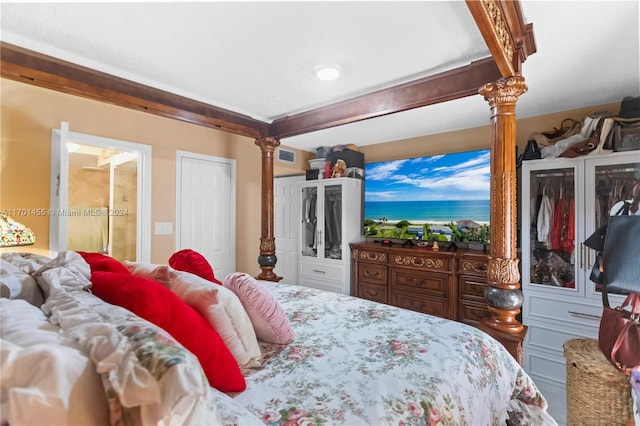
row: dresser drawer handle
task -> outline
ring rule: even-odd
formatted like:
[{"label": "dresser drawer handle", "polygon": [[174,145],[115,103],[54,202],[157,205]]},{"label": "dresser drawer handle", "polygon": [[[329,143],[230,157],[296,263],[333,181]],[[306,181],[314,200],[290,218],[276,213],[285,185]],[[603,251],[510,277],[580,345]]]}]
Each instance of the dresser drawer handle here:
[{"label": "dresser drawer handle", "polygon": [[380,276],[380,273],[378,271],[374,272],[373,272],[366,270],[365,269],[364,274],[368,277],[376,277],[376,278]]},{"label": "dresser drawer handle", "polygon": [[578,312],[572,311],[568,311],[569,314],[576,317],[586,318],[590,319],[599,320],[601,319],[601,316],[597,315],[589,314]]},{"label": "dresser drawer handle", "polygon": [[313,272],[315,273],[326,274],[326,271],[320,270],[315,270],[314,268]]},{"label": "dresser drawer handle", "polygon": [[366,290],[365,289],[367,296],[372,297],[378,297],[380,296],[380,292],[378,291],[374,292],[368,291],[370,290]]}]

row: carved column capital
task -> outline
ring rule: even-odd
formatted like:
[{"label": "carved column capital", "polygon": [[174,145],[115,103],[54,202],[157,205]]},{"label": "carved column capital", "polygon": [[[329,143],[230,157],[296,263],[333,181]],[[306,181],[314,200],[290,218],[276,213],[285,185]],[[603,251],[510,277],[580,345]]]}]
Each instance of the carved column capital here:
[{"label": "carved column capital", "polygon": [[263,152],[269,152],[273,153],[276,147],[280,146],[280,141],[277,139],[273,137],[264,137],[255,140],[255,144],[259,146]]},{"label": "carved column capital", "polygon": [[479,92],[488,102],[492,108],[498,106],[506,104],[514,104],[517,100],[519,96],[527,92],[528,88],[525,83],[525,79],[520,75],[516,75],[505,79],[501,79],[495,82],[487,83],[480,88]]}]

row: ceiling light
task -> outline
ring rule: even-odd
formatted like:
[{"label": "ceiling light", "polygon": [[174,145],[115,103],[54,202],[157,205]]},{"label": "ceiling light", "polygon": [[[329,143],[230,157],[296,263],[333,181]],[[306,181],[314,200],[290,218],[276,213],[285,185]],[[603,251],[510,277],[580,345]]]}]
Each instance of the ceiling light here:
[{"label": "ceiling light", "polygon": [[325,81],[331,81],[337,79],[339,76],[341,71],[341,67],[337,65],[320,65],[315,68],[315,74],[318,79]]}]

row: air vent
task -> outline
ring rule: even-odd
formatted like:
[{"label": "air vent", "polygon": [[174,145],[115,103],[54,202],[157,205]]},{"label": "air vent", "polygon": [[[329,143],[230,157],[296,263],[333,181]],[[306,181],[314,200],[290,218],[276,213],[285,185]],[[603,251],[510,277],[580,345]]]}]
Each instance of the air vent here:
[{"label": "air vent", "polygon": [[296,159],[296,155],[295,151],[288,150],[283,148],[278,148],[278,157],[277,155],[278,160],[284,162],[294,164]]}]

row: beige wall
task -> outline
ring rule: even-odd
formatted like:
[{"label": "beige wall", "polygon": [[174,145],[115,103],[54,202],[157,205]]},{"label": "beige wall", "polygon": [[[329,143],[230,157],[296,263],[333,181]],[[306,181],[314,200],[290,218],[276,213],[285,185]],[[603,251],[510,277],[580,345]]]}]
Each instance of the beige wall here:
[{"label": "beige wall", "polygon": [[[0,78],[1,121],[0,142],[1,146],[0,209],[24,208],[35,209],[49,207],[49,183],[51,155],[51,128],[59,128],[61,120],[69,122],[71,131],[151,145],[152,149],[152,222],[175,222],[175,158],[177,149],[227,158],[236,159],[237,185],[237,235],[236,256],[238,270],[254,275],[260,271],[257,262],[260,240],[261,176],[261,152],[252,139],[233,135],[215,130],[53,91]],[[362,147],[366,162],[371,162],[474,149],[488,148],[490,144],[490,126],[482,127]],[[596,110],[608,110],[615,114],[619,107],[618,103],[519,120],[517,124],[517,143],[523,148],[531,131],[548,130],[559,126],[563,119],[570,117],[578,120]],[[29,216],[15,218],[33,229],[37,237],[37,243],[22,250],[44,254],[48,253],[48,217]],[[165,263],[175,249],[173,235],[152,235],[151,262]],[[316,156],[312,153],[297,151],[296,165],[274,161],[274,172],[276,176],[299,174],[308,168],[307,160]],[[489,121],[489,109],[487,105],[487,121]]]},{"label": "beige wall", "polygon": [[[260,202],[261,152],[252,139],[233,135],[215,130],[53,91],[8,80],[2,78],[0,82],[1,118],[0,141],[1,145],[0,210],[19,208],[37,209],[49,207],[49,183],[51,156],[51,128],[59,128],[61,121],[68,121],[71,131],[145,144],[152,145],[152,222],[160,221],[175,222],[175,158],[177,149],[228,158],[236,160],[237,182],[237,270],[253,274],[258,273],[257,257],[260,233]],[[36,245],[22,248],[20,250],[48,254],[49,217],[28,216],[15,218],[33,229],[37,237]],[[151,262],[166,262],[174,250],[174,235],[152,235],[151,248]]]}]

